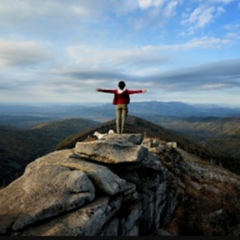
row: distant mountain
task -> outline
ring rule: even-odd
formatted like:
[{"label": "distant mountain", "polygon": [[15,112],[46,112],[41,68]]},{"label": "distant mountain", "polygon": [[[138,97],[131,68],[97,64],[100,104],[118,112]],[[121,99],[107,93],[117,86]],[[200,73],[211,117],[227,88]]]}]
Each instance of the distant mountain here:
[{"label": "distant mountain", "polygon": [[157,114],[163,116],[186,117],[190,117],[197,116],[201,117],[208,116],[222,117],[231,116],[240,116],[240,108],[235,108],[207,105],[194,105],[188,104],[181,102],[165,102],[152,101],[148,102],[136,102],[131,103],[130,108],[131,112],[135,114],[140,114],[144,115],[151,114]]},{"label": "distant mountain", "polygon": [[144,115],[149,114],[158,114],[164,116],[197,116],[202,113],[200,113],[198,108],[188,104],[180,102],[162,102],[153,101],[149,102],[132,103],[130,107],[132,112],[135,114],[140,114]]},{"label": "distant mountain", "polygon": [[[21,174],[27,164],[37,158],[55,149],[59,149],[73,147],[76,141],[85,139],[93,134],[97,130],[101,132],[106,132],[110,129],[115,129],[115,116],[108,122],[102,123],[84,119],[73,119],[57,120],[41,117],[25,116],[11,116],[17,121],[11,125],[24,126],[24,119],[26,119],[25,128],[28,126],[28,129],[23,129],[0,125],[0,160],[0,185],[5,184],[14,179]],[[239,118],[226,118],[208,117],[204,118],[198,117],[185,118],[167,117],[145,114],[142,118],[130,116],[127,118],[126,132],[133,133],[139,132],[145,133],[152,137],[160,138],[166,141],[175,141],[185,150],[208,160],[217,162],[235,173],[240,174],[240,168],[238,159],[239,153],[238,149],[239,143]],[[109,108],[109,113],[116,115],[114,110]],[[38,124],[30,128],[34,122],[38,122]],[[108,111],[102,111],[103,117],[104,115]],[[93,110],[91,114],[96,114]]]},{"label": "distant mountain", "polygon": [[31,129],[20,129],[7,126],[0,125],[0,160],[0,186],[7,184],[21,174],[28,163],[41,156],[47,153],[52,151],[57,144],[68,136],[74,133],[83,131],[94,126],[99,125],[99,123],[94,121],[82,119],[69,119],[67,120],[61,120],[53,122],[47,122],[43,124],[38,125]]},{"label": "distant mountain", "polygon": [[0,104],[0,115],[21,116],[37,116],[60,117],[69,114],[69,109],[71,109],[71,113],[80,111],[81,111],[86,108],[85,107],[79,104],[73,104],[69,105],[63,104],[51,104],[37,105],[33,105],[27,104],[29,105],[19,104]]},{"label": "distant mountain", "polygon": [[[207,105],[203,105],[197,106],[184,103],[180,102],[169,102],[149,101],[144,102],[132,102],[129,106],[129,113],[136,116],[142,117],[152,114],[164,116],[181,117],[195,117],[193,116],[202,117],[212,116],[215,117],[239,116],[240,116],[240,108],[235,108]],[[86,109],[81,113],[83,117],[92,118],[107,118],[111,119],[111,118],[115,117],[115,106],[111,104],[106,104],[104,105],[95,107],[91,107]]]},{"label": "distant mountain", "polygon": [[44,117],[39,116],[35,116],[21,115],[20,116],[16,115],[4,115],[0,116],[0,125],[10,126],[19,128],[23,128],[27,129],[31,128],[36,125],[45,122],[56,121],[56,118],[47,117],[43,116]]},{"label": "distant mountain", "polygon": [[[0,105],[0,116],[33,116],[37,117],[58,118],[77,118],[75,117],[86,118],[101,121],[107,121],[115,117],[115,106],[110,103],[96,106],[92,106],[76,104],[62,105],[27,106],[23,105],[18,106],[10,105]],[[193,105],[174,101],[170,102],[150,101],[144,102],[132,102],[129,106],[129,113],[140,117],[151,114],[164,116],[185,117],[202,116],[200,117],[212,116],[219,117],[236,116],[240,116],[240,108],[236,108],[223,106],[213,105]]]}]

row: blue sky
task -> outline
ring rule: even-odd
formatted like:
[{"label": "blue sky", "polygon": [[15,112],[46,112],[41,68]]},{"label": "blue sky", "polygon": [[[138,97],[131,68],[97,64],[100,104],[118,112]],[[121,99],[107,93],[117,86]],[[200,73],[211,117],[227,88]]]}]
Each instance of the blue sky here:
[{"label": "blue sky", "polygon": [[115,88],[120,80],[125,81],[128,89],[147,89],[147,93],[132,96],[132,101],[180,101],[188,103],[197,103],[228,104],[240,107],[240,0],[67,0],[0,0],[0,103],[63,103],[112,102],[112,95],[96,92],[96,88]]}]

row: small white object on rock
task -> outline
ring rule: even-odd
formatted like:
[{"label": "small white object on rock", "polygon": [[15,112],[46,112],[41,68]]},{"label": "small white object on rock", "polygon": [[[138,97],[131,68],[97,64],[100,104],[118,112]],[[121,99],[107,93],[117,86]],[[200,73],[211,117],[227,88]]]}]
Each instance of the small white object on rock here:
[{"label": "small white object on rock", "polygon": [[114,130],[110,129],[108,133],[109,134],[114,134]]},{"label": "small white object on rock", "polygon": [[102,134],[97,131],[92,135],[95,136],[99,139],[103,139],[105,135],[106,136],[108,134]]},{"label": "small white object on rock", "polygon": [[174,148],[177,148],[177,142],[167,142],[167,146]]},{"label": "small white object on rock", "polygon": [[97,131],[92,135],[95,136],[99,139],[102,139],[106,136],[112,134],[114,134],[114,130],[111,129],[107,132],[109,133],[102,134]]}]

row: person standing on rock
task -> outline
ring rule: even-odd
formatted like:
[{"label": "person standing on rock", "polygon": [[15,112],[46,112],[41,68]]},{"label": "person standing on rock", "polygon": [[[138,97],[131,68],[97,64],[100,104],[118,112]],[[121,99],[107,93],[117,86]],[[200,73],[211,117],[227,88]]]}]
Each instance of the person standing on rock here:
[{"label": "person standing on rock", "polygon": [[118,89],[103,89],[99,88],[95,91],[109,93],[114,93],[113,104],[116,105],[116,129],[119,134],[123,133],[125,125],[126,119],[128,112],[128,105],[130,102],[130,94],[144,93],[148,90],[144,89],[140,90],[130,90],[125,88],[126,85],[124,81],[120,81],[118,84]]}]

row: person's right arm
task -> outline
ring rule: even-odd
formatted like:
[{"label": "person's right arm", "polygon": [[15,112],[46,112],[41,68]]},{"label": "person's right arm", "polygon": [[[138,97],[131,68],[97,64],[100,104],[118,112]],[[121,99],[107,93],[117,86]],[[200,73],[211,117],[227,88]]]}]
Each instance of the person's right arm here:
[{"label": "person's right arm", "polygon": [[97,88],[96,91],[101,92],[111,93],[115,93],[116,91],[117,90],[109,89],[105,89]]}]

